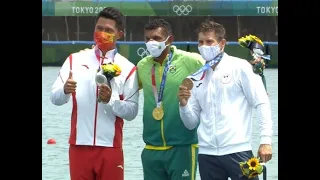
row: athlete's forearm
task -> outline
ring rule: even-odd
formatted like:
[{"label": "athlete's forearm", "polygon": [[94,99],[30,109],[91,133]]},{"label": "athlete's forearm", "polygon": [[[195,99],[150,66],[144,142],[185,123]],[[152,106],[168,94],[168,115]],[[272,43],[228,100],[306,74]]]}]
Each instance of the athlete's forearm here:
[{"label": "athlete's forearm", "polygon": [[62,87],[53,87],[53,89],[52,89],[50,98],[51,102],[55,105],[60,106],[67,103],[69,101],[71,94],[65,94],[63,88],[63,84]]},{"label": "athlete's forearm", "polygon": [[106,108],[111,108],[114,115],[129,121],[134,119],[137,115],[138,111],[138,103],[133,101],[127,100],[128,101],[118,100],[111,100],[109,101],[113,101],[107,104],[106,103]]},{"label": "athlete's forearm", "polygon": [[135,70],[132,74],[126,81],[123,88],[123,99],[119,99],[118,93],[117,95],[113,95],[110,100],[105,106],[105,108],[111,108],[114,115],[115,115],[129,121],[134,119],[137,116],[138,110],[139,92],[138,77],[136,72]]},{"label": "athlete's forearm", "polygon": [[50,99],[53,104],[59,106],[60,106],[67,103],[69,101],[71,94],[65,94],[64,91],[64,83],[67,81],[70,70],[69,58],[67,58],[60,70],[58,76],[55,81],[52,87]]},{"label": "athlete's forearm", "polygon": [[257,106],[257,116],[260,133],[260,144],[270,144],[271,146],[272,140],[272,136],[273,132],[272,128],[273,124],[271,115],[271,111],[270,104],[268,103],[264,103]]},{"label": "athlete's forearm", "polygon": [[189,103],[185,106],[179,106],[180,111],[180,115],[181,119],[183,122],[186,128],[189,128],[187,129],[191,130],[197,127],[199,123],[199,119],[200,110],[199,112],[195,112],[198,111],[198,108],[195,108],[189,107],[193,105],[190,105]]}]

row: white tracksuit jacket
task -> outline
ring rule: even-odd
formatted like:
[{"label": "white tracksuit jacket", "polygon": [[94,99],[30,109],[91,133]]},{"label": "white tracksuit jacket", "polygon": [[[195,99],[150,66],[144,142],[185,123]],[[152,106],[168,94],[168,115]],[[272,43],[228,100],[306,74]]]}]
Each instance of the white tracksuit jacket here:
[{"label": "white tracksuit jacket", "polygon": [[[113,62],[120,66],[122,71],[120,76],[116,77],[111,80],[112,92],[111,100],[107,104],[97,103],[97,95],[98,91],[95,81],[95,77],[97,70],[102,62],[102,60],[96,56],[96,51],[101,55],[101,50],[92,49],[92,50],[85,51],[72,54],[68,57],[63,65],[57,78],[52,87],[51,100],[53,104],[60,106],[68,102],[71,98],[72,102],[71,129],[69,143],[76,145],[102,146],[107,147],[122,147],[122,141],[123,119],[132,120],[136,117],[138,110],[138,101],[139,97],[138,86],[138,79],[135,65],[118,53],[113,58],[115,49],[107,52],[106,55],[107,59],[103,59],[103,63]],[[69,76],[70,68],[72,68],[73,78],[77,83],[76,92],[68,95],[64,94],[63,86]]]},{"label": "white tracksuit jacket", "polygon": [[254,131],[260,132],[260,144],[271,144],[272,130],[272,121],[271,116],[270,103],[265,89],[260,76],[254,73],[252,69],[252,65],[245,60],[230,56],[225,53],[222,59],[213,71],[210,67],[205,73],[201,73],[194,79],[201,80],[195,82],[192,90],[192,94],[186,106],[180,108],[180,115],[185,126],[190,129],[196,128],[199,124],[198,130],[199,144],[199,154],[214,155],[224,155],[243,151],[252,150],[251,144],[252,126],[252,112],[255,107],[257,110],[258,129],[254,129]]}]

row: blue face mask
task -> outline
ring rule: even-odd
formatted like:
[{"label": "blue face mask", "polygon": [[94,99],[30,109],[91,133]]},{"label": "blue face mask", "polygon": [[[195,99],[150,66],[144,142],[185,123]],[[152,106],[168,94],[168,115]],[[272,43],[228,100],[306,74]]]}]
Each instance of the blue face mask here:
[{"label": "blue face mask", "polygon": [[219,44],[212,46],[203,45],[199,47],[198,48],[199,51],[203,59],[208,62],[209,61],[213,60],[221,51],[221,49],[219,45],[220,43]]}]

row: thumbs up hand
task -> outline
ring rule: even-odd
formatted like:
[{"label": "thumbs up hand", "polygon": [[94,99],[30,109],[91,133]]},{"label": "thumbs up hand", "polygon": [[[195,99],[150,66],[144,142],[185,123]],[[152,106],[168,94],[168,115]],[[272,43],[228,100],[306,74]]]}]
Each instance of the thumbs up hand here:
[{"label": "thumbs up hand", "polygon": [[77,82],[73,80],[73,75],[71,70],[69,73],[69,76],[67,80],[64,85],[64,92],[65,94],[69,94],[75,92],[76,88],[76,86]]},{"label": "thumbs up hand", "polygon": [[73,74],[71,70],[69,71],[69,75],[68,79],[72,79],[73,78]]}]

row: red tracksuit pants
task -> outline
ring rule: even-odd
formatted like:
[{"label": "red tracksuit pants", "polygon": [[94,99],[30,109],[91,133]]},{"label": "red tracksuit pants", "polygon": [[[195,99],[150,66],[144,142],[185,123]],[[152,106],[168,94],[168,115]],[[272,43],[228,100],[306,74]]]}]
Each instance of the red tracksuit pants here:
[{"label": "red tracksuit pants", "polygon": [[71,180],[124,180],[124,168],[123,170],[124,162],[123,153],[122,148],[105,147],[95,146],[70,145],[69,150],[69,158],[70,176]]}]

